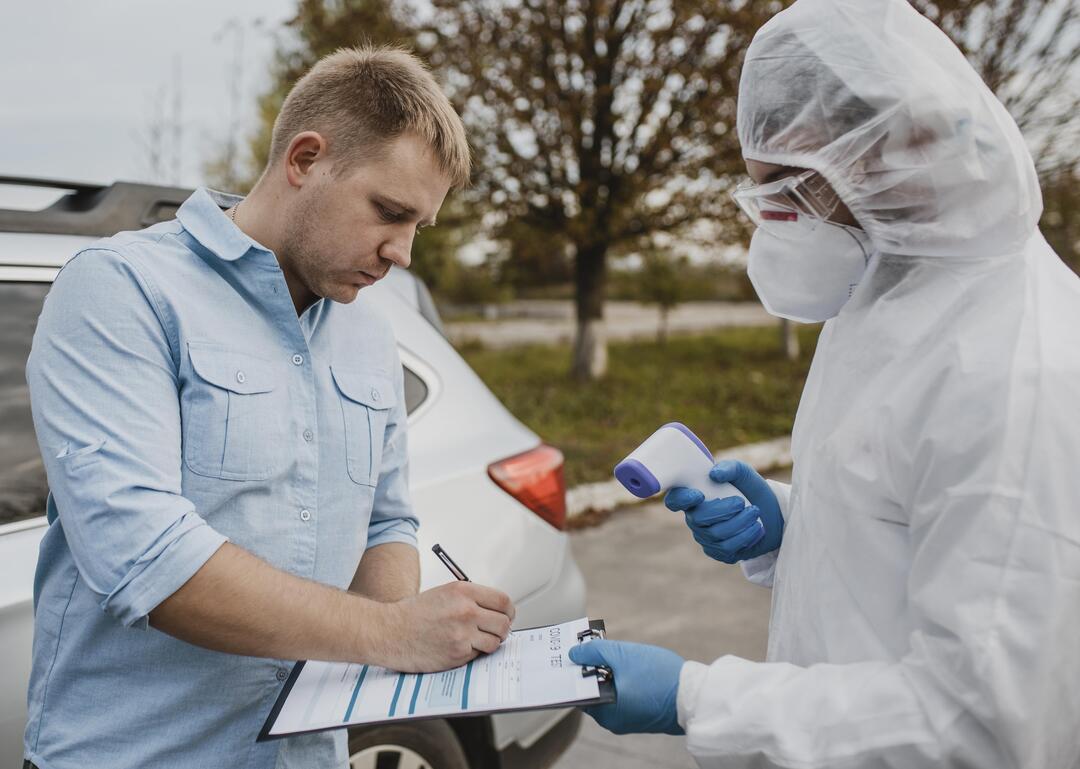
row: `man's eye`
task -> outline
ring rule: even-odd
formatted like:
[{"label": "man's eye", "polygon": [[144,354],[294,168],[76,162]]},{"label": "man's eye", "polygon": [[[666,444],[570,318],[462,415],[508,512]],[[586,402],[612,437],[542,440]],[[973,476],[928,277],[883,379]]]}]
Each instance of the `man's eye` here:
[{"label": "man's eye", "polygon": [[395,222],[399,220],[402,214],[393,211],[381,204],[376,203],[376,205],[380,218],[389,223]]}]

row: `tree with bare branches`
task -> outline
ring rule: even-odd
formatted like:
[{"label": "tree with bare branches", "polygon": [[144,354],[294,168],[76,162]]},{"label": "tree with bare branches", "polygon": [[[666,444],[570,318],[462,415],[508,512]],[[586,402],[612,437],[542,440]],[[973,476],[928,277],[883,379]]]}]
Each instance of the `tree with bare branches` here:
[{"label": "tree with bare branches", "polygon": [[471,196],[507,219],[519,219],[550,239],[553,251],[564,241],[573,249],[577,333],[571,371],[579,378],[601,377],[607,365],[602,319],[608,255],[658,231],[676,231],[699,220],[731,221],[723,194],[742,166],[734,129],[737,82],[742,54],[756,28],[787,3],[660,0],[434,0],[434,13],[418,41],[461,111],[476,151],[477,172]]}]

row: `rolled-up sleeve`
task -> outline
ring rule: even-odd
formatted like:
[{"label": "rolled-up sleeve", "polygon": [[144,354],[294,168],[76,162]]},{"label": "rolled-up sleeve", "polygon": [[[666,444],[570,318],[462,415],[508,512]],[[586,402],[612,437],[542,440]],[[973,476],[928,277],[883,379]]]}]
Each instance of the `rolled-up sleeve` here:
[{"label": "rolled-up sleeve", "polygon": [[368,532],[368,548],[395,541],[416,546],[419,521],[412,509],[408,486],[407,414],[402,366],[394,350],[394,383],[396,402],[389,417],[385,434],[381,465]]},{"label": "rolled-up sleeve", "polygon": [[227,539],[197,514],[192,503],[181,494],[181,434],[177,368],[169,343],[168,325],[156,307],[154,289],[128,260],[113,250],[91,249],[76,256],[59,274],[44,305],[26,369],[35,427],[60,525],[82,581],[101,598],[101,609],[125,625],[146,627],[149,612],[185,583]]}]

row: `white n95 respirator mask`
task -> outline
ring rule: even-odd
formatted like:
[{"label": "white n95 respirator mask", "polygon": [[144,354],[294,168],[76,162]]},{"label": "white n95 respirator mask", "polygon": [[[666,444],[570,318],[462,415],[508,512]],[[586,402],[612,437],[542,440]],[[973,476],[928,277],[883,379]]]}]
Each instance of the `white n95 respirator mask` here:
[{"label": "white n95 respirator mask", "polygon": [[800,231],[797,238],[790,239],[782,238],[759,227],[753,234],[748,255],[748,275],[765,309],[772,315],[804,323],[820,322],[836,316],[849,299],[865,272],[873,248],[862,230],[822,221],[810,231]]}]

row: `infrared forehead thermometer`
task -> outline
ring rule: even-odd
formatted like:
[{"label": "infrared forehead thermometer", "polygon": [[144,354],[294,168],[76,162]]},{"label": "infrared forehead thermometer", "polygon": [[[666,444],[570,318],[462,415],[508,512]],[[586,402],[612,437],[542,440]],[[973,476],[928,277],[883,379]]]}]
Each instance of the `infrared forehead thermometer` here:
[{"label": "infrared forehead thermometer", "polygon": [[672,422],[662,426],[615,467],[614,476],[632,495],[645,499],[673,487],[686,487],[700,490],[707,499],[731,497],[747,498],[729,483],[716,483],[709,478],[709,472],[715,464],[713,455],[698,437],[684,425],[678,422]]}]

